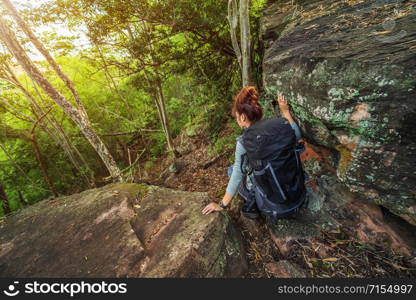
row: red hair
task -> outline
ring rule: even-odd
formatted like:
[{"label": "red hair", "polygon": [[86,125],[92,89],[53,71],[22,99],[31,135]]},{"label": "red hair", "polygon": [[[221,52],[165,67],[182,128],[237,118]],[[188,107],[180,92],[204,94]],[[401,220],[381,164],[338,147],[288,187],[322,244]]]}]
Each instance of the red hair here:
[{"label": "red hair", "polygon": [[232,109],[232,114],[235,118],[237,111],[239,115],[245,114],[249,121],[253,123],[261,119],[263,115],[261,107],[259,103],[259,96],[257,90],[253,85],[245,87],[236,95]]}]

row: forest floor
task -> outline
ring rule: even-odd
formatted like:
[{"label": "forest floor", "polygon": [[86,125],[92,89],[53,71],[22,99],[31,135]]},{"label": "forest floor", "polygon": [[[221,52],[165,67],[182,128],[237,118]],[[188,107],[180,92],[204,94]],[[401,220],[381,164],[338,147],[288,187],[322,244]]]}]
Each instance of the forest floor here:
[{"label": "forest floor", "polygon": [[[275,270],[280,268],[278,262],[283,260],[298,266],[305,270],[304,274],[309,277],[390,277],[394,276],[407,277],[416,277],[415,261],[411,262],[402,256],[385,249],[372,245],[359,243],[343,231],[331,232],[324,232],[318,237],[314,238],[314,245],[321,245],[327,250],[326,257],[323,259],[312,245],[299,241],[284,257],[280,252],[270,236],[268,225],[262,218],[254,223],[247,222],[239,213],[239,208],[231,207],[230,214],[237,226],[241,229],[249,267],[246,277],[251,278],[268,278],[277,277]],[[167,155],[159,157],[145,176],[137,180],[151,184],[176,189],[190,191],[207,192],[213,201],[219,201],[222,197],[228,182],[227,168],[231,163],[230,158],[231,152],[211,157],[209,153],[209,140],[202,135],[190,137],[183,134],[174,140],[176,147],[186,149],[178,159],[174,160]],[[220,136],[230,134],[230,128],[224,128]],[[233,199],[234,203],[243,201],[237,201]],[[175,165],[172,171],[173,161]]]}]

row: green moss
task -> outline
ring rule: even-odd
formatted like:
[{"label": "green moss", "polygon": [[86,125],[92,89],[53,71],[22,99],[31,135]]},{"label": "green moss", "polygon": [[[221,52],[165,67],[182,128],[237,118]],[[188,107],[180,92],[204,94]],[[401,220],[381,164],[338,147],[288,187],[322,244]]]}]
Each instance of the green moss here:
[{"label": "green moss", "polygon": [[329,99],[332,101],[347,101],[352,99],[360,94],[358,90],[354,88],[338,88],[332,87],[328,92]]},{"label": "green moss", "polygon": [[387,93],[379,92],[374,92],[374,93],[366,95],[360,96],[359,99],[360,101],[365,102],[371,101],[373,100],[377,100],[381,98],[385,98],[389,95]]},{"label": "green moss", "polygon": [[[416,82],[415,78],[398,70],[395,65],[383,66],[376,66],[355,62],[345,65],[343,61],[337,58],[321,60],[316,58],[303,62],[299,65],[284,66],[277,74],[270,74],[267,80],[272,82],[266,88],[266,92],[270,94],[269,99],[275,98],[278,92],[285,93],[295,117],[304,122],[308,122],[313,126],[323,126],[333,129],[339,128],[343,129],[353,136],[359,136],[373,142],[380,142],[384,143],[396,137],[386,130],[389,126],[389,120],[383,120],[385,114],[379,112],[380,108],[379,101],[384,102],[388,97],[395,98],[391,90],[403,90],[406,94],[411,92]],[[372,118],[356,122],[349,119],[357,103],[367,103]],[[340,72],[340,65],[346,67]]]},{"label": "green moss", "polygon": [[129,183],[116,183],[111,189],[124,191],[136,196],[137,195],[141,197],[145,196],[147,193],[149,189],[149,186],[143,184]]}]

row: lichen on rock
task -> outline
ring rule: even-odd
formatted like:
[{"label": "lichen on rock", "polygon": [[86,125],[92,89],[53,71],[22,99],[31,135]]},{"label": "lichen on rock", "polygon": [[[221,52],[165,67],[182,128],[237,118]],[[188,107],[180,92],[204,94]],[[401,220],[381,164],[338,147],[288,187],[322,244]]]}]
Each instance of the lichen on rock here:
[{"label": "lichen on rock", "polygon": [[[294,1],[272,1],[264,11],[261,23],[261,32],[265,47],[263,66],[263,83],[267,100],[278,92],[285,94],[306,140],[319,147],[323,146],[333,150],[338,161],[335,176],[352,191],[372,202],[383,206],[412,224],[416,224],[416,216],[411,208],[416,204],[416,195],[414,191],[416,184],[415,162],[416,138],[414,127],[416,116],[416,52],[416,1],[387,1]],[[393,20],[391,31],[383,31],[386,19]]]}]

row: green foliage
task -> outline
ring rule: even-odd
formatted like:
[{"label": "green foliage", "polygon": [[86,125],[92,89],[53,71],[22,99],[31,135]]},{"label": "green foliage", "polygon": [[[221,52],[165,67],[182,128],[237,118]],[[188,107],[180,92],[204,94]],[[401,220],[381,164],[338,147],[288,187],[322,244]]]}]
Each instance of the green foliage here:
[{"label": "green foliage", "polygon": [[230,158],[230,161],[233,157],[233,155],[236,145],[236,138],[241,134],[241,130],[235,120],[229,120],[226,124],[224,132],[228,133],[222,136],[218,136],[209,147],[208,150],[210,156],[215,156],[220,154],[224,154]]},{"label": "green foliage", "polygon": [[265,6],[267,4],[267,0],[251,0],[250,3],[250,17],[253,18],[259,18],[260,16],[261,11]]},{"label": "green foliage", "polygon": [[[33,28],[46,28],[50,25],[67,26],[75,32],[86,31],[90,44],[85,42],[86,37],[76,38],[48,29],[39,37],[53,55],[64,72],[73,82],[87,112],[94,129],[101,136],[120,168],[128,166],[128,150],[138,152],[144,149],[145,169],[152,168],[156,159],[166,152],[166,141],[155,105],[155,96],[159,86],[165,98],[168,118],[173,139],[184,129],[190,135],[202,134],[210,138],[212,145],[209,151],[213,154],[225,153],[231,154],[235,146],[235,138],[241,131],[229,115],[233,96],[241,87],[240,71],[232,49],[227,19],[227,1],[201,0],[174,0],[158,1],[116,0],[112,1],[90,0],[50,0],[38,7],[24,10],[24,16]],[[51,109],[48,118],[54,119],[85,161],[79,170],[75,168],[62,148],[41,126],[37,126],[35,134],[53,184],[60,194],[70,194],[88,188],[85,176],[97,179],[108,175],[99,156],[83,136],[80,130],[40,88],[35,88],[31,79],[15,66],[9,56],[0,53],[0,62],[8,62],[16,72],[19,80],[30,95],[45,112]],[[23,206],[20,195],[28,204],[52,196],[36,157],[33,146],[28,139],[0,135],[0,140],[11,156],[11,160],[0,150],[0,180],[4,185],[12,210]],[[40,115],[35,115],[33,105],[26,95],[7,80],[2,80],[5,71],[0,66],[0,96],[6,99],[12,108],[0,104],[0,128],[11,128],[13,132],[29,134],[34,123],[24,119],[22,114],[36,121]],[[259,14],[266,0],[251,1],[251,19],[253,30],[255,77],[259,83],[261,52],[257,38]],[[48,80],[75,106],[75,101],[66,86],[45,61],[36,61],[37,65]],[[82,47],[78,44],[81,39],[86,44]],[[120,135],[114,133],[130,133]]]},{"label": "green foliage", "polygon": [[30,145],[20,140],[16,140],[5,145],[7,153],[13,161],[10,161],[3,151],[1,151],[2,155],[0,158],[0,179],[6,192],[9,202],[9,207],[13,210],[23,207],[26,204],[20,200],[19,191],[27,203],[33,203],[40,199],[45,198],[49,196],[49,192],[43,180],[41,172],[36,163],[33,159],[34,155],[33,151]]},{"label": "green foliage", "polygon": [[164,134],[162,133],[164,132],[159,132],[155,133],[151,133],[150,136],[152,138],[153,142],[153,144],[149,151],[151,153],[151,157],[155,157],[160,155],[165,152],[166,139]]}]

